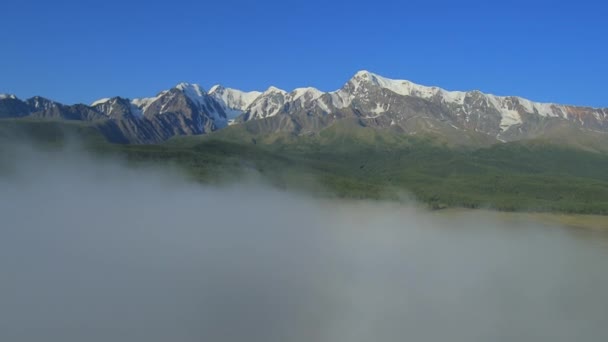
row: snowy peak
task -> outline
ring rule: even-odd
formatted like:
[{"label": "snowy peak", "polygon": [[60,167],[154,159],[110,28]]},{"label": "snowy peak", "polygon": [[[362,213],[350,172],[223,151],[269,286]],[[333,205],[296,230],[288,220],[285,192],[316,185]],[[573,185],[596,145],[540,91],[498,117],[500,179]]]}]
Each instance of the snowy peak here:
[{"label": "snowy peak", "polygon": [[184,91],[190,91],[194,93],[199,96],[201,96],[206,93],[204,89],[199,85],[197,84],[193,84],[185,82],[183,82],[176,85],[175,88]]},{"label": "snowy peak", "polygon": [[417,84],[407,80],[391,79],[370,72],[366,70],[360,70],[347,83],[344,88],[333,93],[346,90],[367,91],[366,87],[377,87],[389,90],[399,95],[419,97],[427,99],[438,96],[448,103],[464,104],[465,97],[481,96],[498,108],[507,106],[505,103],[515,102],[528,112],[533,113],[537,112],[543,116],[551,116],[549,112],[550,107],[558,105],[550,103],[537,103],[520,97],[510,96],[499,96],[483,93],[477,90],[469,91],[450,91],[434,86],[425,86]]},{"label": "snowy peak", "polygon": [[327,93],[321,91],[313,87],[297,88],[288,93],[281,89],[274,87],[270,87],[265,91],[247,108],[248,115],[246,120],[259,119],[273,116],[283,112],[288,113],[302,110],[309,111],[313,111],[318,108],[321,112],[328,113],[331,111],[327,104],[321,101],[321,97]]},{"label": "snowy peak", "polygon": [[215,93],[222,92],[227,89],[225,87],[219,84],[216,84],[210,88],[208,93],[211,94]]},{"label": "snowy peak", "polygon": [[174,87],[177,89],[181,91],[188,97],[193,100],[197,102],[201,100],[199,99],[206,95],[205,91],[201,86],[197,84],[184,83],[180,83]]},{"label": "snowy peak", "polygon": [[90,106],[95,108],[99,112],[105,115],[110,118],[117,119],[128,117],[134,117],[138,118],[143,116],[143,112],[140,108],[133,104],[133,102],[127,99],[119,97],[113,97],[111,98],[105,98],[96,101]]},{"label": "snowy peak", "polygon": [[[437,108],[441,108],[437,115],[442,122],[450,121],[455,129],[471,129],[496,136],[498,140],[508,139],[512,140],[516,136],[526,134],[526,129],[531,130],[538,118],[556,118],[570,121],[587,129],[604,131],[608,126],[608,117],[602,109],[580,107],[534,102],[521,97],[486,94],[479,91],[449,91],[438,87],[418,85],[410,81],[386,78],[362,69],[358,72],[340,89],[329,94],[333,106],[339,109],[348,107],[356,103],[357,109],[363,112],[365,117],[384,120],[399,125],[399,120],[387,119],[395,115],[405,117],[409,115],[406,109],[407,98],[400,99],[396,95],[423,99]],[[410,109],[409,113],[417,113]],[[393,95],[384,91],[389,90]],[[452,118],[447,118],[448,113]]]},{"label": "snowy peak", "polygon": [[[192,102],[199,109],[207,105],[207,101],[209,100],[209,96],[200,85],[182,82],[170,89],[159,92],[155,97],[137,98],[130,100],[130,110],[133,115],[137,117],[143,116],[150,111],[149,115],[163,114],[171,109],[173,101],[178,94],[182,94]],[[97,107],[103,105],[111,104],[115,98],[105,98],[96,101],[91,105]],[[208,106],[204,108],[213,110],[215,115],[215,108],[209,107]]]},{"label": "snowy peak", "polygon": [[370,76],[375,75],[367,70],[360,70],[358,71],[357,71],[353,77],[353,78],[362,77],[366,77]]},{"label": "snowy peak", "polygon": [[312,87],[308,87],[304,88],[298,88],[294,89],[291,93],[289,93],[291,101],[295,101],[301,98],[308,101],[312,101],[322,96],[324,93],[317,89]]},{"label": "snowy peak", "polygon": [[369,101],[370,92],[374,89],[385,89],[399,95],[416,97],[448,105],[455,106],[456,110],[467,115],[466,121],[469,121],[468,113],[482,102],[486,110],[497,111],[500,115],[500,131],[507,131],[512,125],[522,124],[521,115],[526,113],[538,115],[542,117],[555,117],[566,118],[567,111],[566,106],[561,106],[549,103],[537,103],[523,98],[511,96],[498,96],[477,91],[448,91],[439,87],[418,85],[410,81],[386,78],[363,69],[355,74],[342,89],[333,93],[332,98],[336,107],[340,108],[350,105],[353,98],[363,99]]},{"label": "snowy peak", "polygon": [[270,86],[267,90],[262,93],[265,94],[275,94],[277,93],[285,95],[288,93],[286,91],[273,86]]},{"label": "snowy peak", "polygon": [[279,113],[287,101],[286,97],[287,93],[284,91],[277,88],[271,87],[263,93],[257,98],[251,104],[247,109],[248,114],[248,119],[261,119],[267,117],[273,116]]},{"label": "snowy peak", "polygon": [[229,108],[233,109],[244,110],[257,98],[263,93],[258,91],[253,91],[247,92],[235,89],[229,88],[224,87],[220,85],[215,85],[210,89],[209,94],[211,96],[215,99],[224,104]]},{"label": "snowy peak", "polygon": [[227,117],[229,120],[233,120],[240,115],[244,113],[249,106],[263,93],[258,91],[245,92],[240,90],[224,87],[220,85],[215,85],[209,90],[209,95],[223,107]]},{"label": "snowy peak", "polygon": [[219,85],[215,85],[210,89],[209,94],[212,97],[224,107],[229,118],[232,119],[249,112],[248,119],[258,119],[273,116],[279,113],[285,104],[299,102],[301,107],[308,106],[323,95],[324,93],[317,89],[311,87],[301,88],[297,88],[290,92],[288,92],[272,85],[263,92],[255,91],[245,92],[240,90],[229,88]]},{"label": "snowy peak", "polygon": [[375,74],[365,70],[363,70],[356,73],[354,77],[347,83],[354,87],[355,92],[368,86],[377,87],[389,90],[397,94],[405,96],[412,96],[424,98],[429,98],[438,95],[444,98],[449,102],[458,102],[462,103],[466,94],[465,92],[457,91],[449,91],[433,86],[432,87],[419,85],[407,80],[391,79]]},{"label": "snowy peak", "polygon": [[8,94],[0,93],[0,100],[7,99],[17,99],[17,97],[16,96],[12,94]]},{"label": "snowy peak", "polygon": [[39,111],[44,110],[48,110],[54,108],[55,108],[59,105],[58,103],[48,99],[38,96],[34,96],[26,101],[29,106],[35,110]]}]

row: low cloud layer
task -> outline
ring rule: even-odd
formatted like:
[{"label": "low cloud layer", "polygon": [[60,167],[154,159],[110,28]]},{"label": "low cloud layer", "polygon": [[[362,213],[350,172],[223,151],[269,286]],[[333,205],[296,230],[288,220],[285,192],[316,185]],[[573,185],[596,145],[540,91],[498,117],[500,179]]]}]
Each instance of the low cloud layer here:
[{"label": "low cloud layer", "polygon": [[114,160],[100,160],[72,150],[45,152],[14,146],[4,151],[5,162],[0,170],[0,341],[125,341],[136,342],[177,341],[265,342],[474,341],[608,341],[608,271],[608,247],[605,236],[527,223],[504,223],[491,214],[435,214],[411,207],[386,203],[325,201],[249,185],[215,188],[189,183],[177,172],[130,168]]}]

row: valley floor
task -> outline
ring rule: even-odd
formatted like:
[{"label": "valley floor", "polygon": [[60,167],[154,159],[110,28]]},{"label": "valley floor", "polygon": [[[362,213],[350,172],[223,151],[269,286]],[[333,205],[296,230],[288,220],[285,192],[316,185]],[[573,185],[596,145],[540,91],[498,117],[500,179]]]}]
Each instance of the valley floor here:
[{"label": "valley floor", "polygon": [[449,209],[436,211],[435,214],[442,217],[463,216],[487,216],[496,217],[507,222],[522,224],[531,223],[538,223],[549,226],[558,226],[570,228],[577,228],[600,232],[604,233],[608,233],[608,217],[604,215],[595,215],[571,214],[552,212],[501,212],[483,209],[474,209],[453,208]]}]

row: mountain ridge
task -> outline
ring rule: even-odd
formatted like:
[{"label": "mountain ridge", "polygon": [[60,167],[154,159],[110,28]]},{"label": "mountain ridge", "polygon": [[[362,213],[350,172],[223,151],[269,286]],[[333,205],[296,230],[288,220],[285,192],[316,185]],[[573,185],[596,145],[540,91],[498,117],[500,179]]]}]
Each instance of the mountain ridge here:
[{"label": "mountain ridge", "polygon": [[169,89],[161,91],[152,97],[129,99],[116,96],[97,100],[90,104],[65,105],[40,97],[34,97],[24,101],[13,95],[6,94],[0,95],[0,117],[26,117],[92,121],[101,121],[102,131],[109,133],[108,137],[118,142],[148,143],[162,141],[177,135],[198,135],[220,130],[232,124],[240,124],[255,120],[266,120],[263,129],[266,133],[285,132],[296,135],[315,133],[343,118],[355,118],[362,126],[384,129],[398,130],[404,134],[422,134],[430,132],[451,135],[456,131],[481,133],[490,136],[498,142],[513,141],[539,137],[546,133],[546,127],[559,123],[585,130],[608,133],[608,109],[537,102],[516,96],[498,96],[477,91],[451,91],[435,86],[424,86],[405,80],[390,79],[362,69],[336,91],[324,92],[312,87],[297,88],[289,92],[272,86],[263,91],[243,91],[217,84],[207,91],[198,84],[180,83]]}]

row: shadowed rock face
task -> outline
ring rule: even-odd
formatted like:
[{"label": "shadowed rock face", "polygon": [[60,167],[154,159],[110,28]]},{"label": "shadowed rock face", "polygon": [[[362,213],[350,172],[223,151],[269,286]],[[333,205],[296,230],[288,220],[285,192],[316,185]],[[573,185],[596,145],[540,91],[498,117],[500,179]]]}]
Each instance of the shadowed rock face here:
[{"label": "shadowed rock face", "polygon": [[27,104],[19,99],[13,98],[8,98],[0,99],[0,118],[5,118],[20,117],[28,115],[30,111]]},{"label": "shadowed rock face", "polygon": [[124,143],[146,143],[162,141],[177,135],[195,135],[204,134],[226,126],[227,120],[223,107],[208,95],[202,93],[200,98],[190,98],[186,91],[175,88],[161,93],[146,104],[138,106],[134,101],[120,97],[116,97],[97,102],[90,106],[82,104],[70,105],[65,105],[40,97],[34,97],[23,101],[13,98],[0,99],[0,118],[16,118],[27,117],[45,119],[76,120],[95,123],[99,129],[110,141]]},{"label": "shadowed rock face", "polygon": [[162,141],[177,135],[195,135],[208,133],[226,127],[230,119],[236,124],[258,120],[269,121],[258,125],[261,133],[286,132],[296,134],[316,133],[338,120],[348,118],[357,120],[361,125],[381,129],[391,128],[406,134],[433,133],[449,137],[474,134],[483,135],[496,141],[510,141],[541,137],[551,128],[565,125],[581,131],[608,132],[608,109],[537,103],[518,97],[502,97],[474,91],[465,92],[447,91],[437,87],[425,87],[403,80],[393,80],[361,70],[339,90],[325,93],[313,88],[298,88],[291,92],[272,87],[263,92],[246,92],[215,85],[208,94],[198,86],[184,83],[160,93],[156,97],[131,100],[119,97],[100,100],[89,106],[80,104],[67,106],[39,97],[22,101],[12,96],[0,96],[0,118],[32,117],[36,118],[89,121],[101,121],[100,130],[113,141],[145,143]]}]

